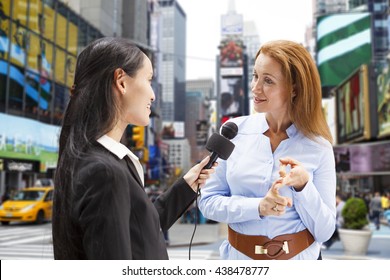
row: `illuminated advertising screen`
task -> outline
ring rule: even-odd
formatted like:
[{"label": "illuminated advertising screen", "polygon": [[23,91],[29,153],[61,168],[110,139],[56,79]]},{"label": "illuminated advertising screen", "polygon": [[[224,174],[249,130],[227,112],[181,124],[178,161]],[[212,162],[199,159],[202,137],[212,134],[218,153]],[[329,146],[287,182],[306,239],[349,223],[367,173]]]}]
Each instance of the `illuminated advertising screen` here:
[{"label": "illuminated advertising screen", "polygon": [[370,138],[370,131],[369,118],[370,120],[369,109],[368,82],[368,74],[367,65],[362,66],[356,71],[339,86],[335,89],[336,99],[335,98],[336,104],[337,142],[339,144],[361,140]]},{"label": "illuminated advertising screen", "polygon": [[389,65],[387,61],[387,65],[383,66],[377,66],[376,73],[379,73],[377,77],[376,82],[378,102],[377,115],[378,113],[378,137],[384,137],[390,135],[390,76]]},{"label": "illuminated advertising screen", "polygon": [[336,164],[336,171],[341,172],[362,174],[369,173],[384,173],[390,171],[390,141],[385,141],[383,142],[376,142],[360,144],[356,144],[345,146],[334,147],[334,151]]},{"label": "illuminated advertising screen", "polygon": [[239,77],[243,75],[244,59],[243,52],[244,46],[242,41],[238,39],[228,38],[222,40],[219,47],[220,49],[220,72],[222,77]]},{"label": "illuminated advertising screen", "polygon": [[352,72],[363,64],[368,64],[371,60],[372,49],[371,28],[371,14],[365,13],[345,13],[329,14],[317,17],[317,63],[322,85],[324,87],[332,87],[338,85],[349,76]]},{"label": "illuminated advertising screen", "polygon": [[57,163],[58,155],[58,142],[60,130],[60,127],[39,122],[34,120],[8,115],[0,113],[0,123],[2,124],[0,128],[0,157],[3,158],[19,159],[24,160],[34,160],[40,162],[40,172],[46,172],[48,168],[55,168]]},{"label": "illuminated advertising screen", "polygon": [[243,82],[242,78],[225,78],[221,77],[220,80],[219,105],[220,103],[219,110],[219,115],[223,117],[233,117],[242,115],[243,108],[242,107],[244,97],[243,86]]}]

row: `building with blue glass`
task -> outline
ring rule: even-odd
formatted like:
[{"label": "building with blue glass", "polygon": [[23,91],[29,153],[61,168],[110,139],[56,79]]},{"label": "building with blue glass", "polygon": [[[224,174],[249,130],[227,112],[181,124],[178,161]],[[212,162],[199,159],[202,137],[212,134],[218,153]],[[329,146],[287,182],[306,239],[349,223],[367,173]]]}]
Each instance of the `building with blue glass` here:
[{"label": "building with blue glass", "polygon": [[61,120],[69,98],[69,89],[73,83],[74,73],[77,54],[91,41],[103,36],[101,32],[90,24],[62,2],[51,0],[0,0],[0,196],[7,190],[15,190],[32,185],[38,177],[51,177],[56,165],[58,149],[58,142]]}]

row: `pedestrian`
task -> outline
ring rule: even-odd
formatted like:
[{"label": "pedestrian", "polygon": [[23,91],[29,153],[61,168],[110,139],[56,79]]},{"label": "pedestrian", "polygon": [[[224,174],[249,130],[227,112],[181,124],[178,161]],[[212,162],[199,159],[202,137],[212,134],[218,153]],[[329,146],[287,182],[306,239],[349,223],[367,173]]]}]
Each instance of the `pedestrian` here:
[{"label": "pedestrian", "polygon": [[228,224],[228,239],[223,242],[220,248],[222,259],[321,259],[320,250],[321,244],[332,236],[336,221],[336,185],[335,162],[332,146],[332,137],[321,108],[321,85],[317,68],[309,52],[301,45],[292,41],[279,40],[264,44],[257,53],[251,85],[254,109],[258,113],[229,120],[238,125],[238,135],[231,140],[236,146],[228,160],[220,160],[215,173],[210,177],[202,191],[199,203],[200,210],[206,218]]},{"label": "pedestrian", "polygon": [[78,56],[70,100],[64,118],[60,136],[59,156],[55,180],[53,215],[53,243],[55,259],[168,259],[163,232],[170,228],[197,196],[197,186],[201,188],[214,169],[202,169],[208,162],[209,156],[192,168],[164,193],[159,196],[153,204],[144,190],[144,173],[137,157],[124,145],[120,141],[128,124],[143,126],[148,125],[151,105],[155,98],[151,85],[153,70],[151,61],[139,48],[122,38],[101,38],[88,45]]},{"label": "pedestrian", "polygon": [[338,194],[336,196],[336,225],[335,230],[333,234],[329,240],[323,243],[323,246],[322,244],[321,249],[326,250],[330,248],[334,242],[339,240],[339,233],[338,229],[342,227],[344,222],[344,220],[342,216],[342,210],[345,204],[345,200],[342,195]]},{"label": "pedestrian", "polygon": [[383,211],[387,210],[390,206],[389,194],[384,192],[382,195],[381,200],[382,209]]},{"label": "pedestrian", "polygon": [[375,192],[374,197],[371,199],[370,204],[369,210],[370,212],[369,214],[373,221],[377,230],[381,229],[380,228],[380,216],[382,212],[382,206],[381,197],[379,192]]},{"label": "pedestrian", "polygon": [[[372,198],[372,193],[370,192],[366,193],[365,193],[363,197],[363,199],[367,208],[368,213],[370,213],[369,208],[370,202]],[[371,217],[368,218],[371,219]]]}]

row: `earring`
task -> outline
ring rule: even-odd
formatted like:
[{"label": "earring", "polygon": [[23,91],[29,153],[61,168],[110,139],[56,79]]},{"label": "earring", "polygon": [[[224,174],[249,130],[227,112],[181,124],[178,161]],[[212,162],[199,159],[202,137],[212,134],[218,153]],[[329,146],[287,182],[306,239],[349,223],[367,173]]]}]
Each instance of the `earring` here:
[{"label": "earring", "polygon": [[123,90],[123,94],[127,93],[125,92],[127,91]]}]

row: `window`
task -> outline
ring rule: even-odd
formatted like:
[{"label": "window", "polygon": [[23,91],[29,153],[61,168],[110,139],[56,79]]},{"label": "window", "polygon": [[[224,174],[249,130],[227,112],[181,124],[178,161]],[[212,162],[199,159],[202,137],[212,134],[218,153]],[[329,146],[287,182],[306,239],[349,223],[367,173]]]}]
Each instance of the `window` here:
[{"label": "window", "polygon": [[42,5],[41,1],[37,0],[30,0],[29,11],[28,10],[29,13],[28,28],[36,33],[40,34],[43,26],[44,25],[43,23],[44,17],[42,17]]},{"label": "window", "polygon": [[11,43],[12,41],[11,50],[11,62],[16,65],[24,67],[26,62],[26,51],[28,46],[29,40],[29,35],[26,29],[21,25],[19,21],[15,22],[17,23],[12,23],[12,32]]},{"label": "window", "polygon": [[74,78],[76,62],[76,56],[71,55],[67,55],[66,64],[66,82],[67,86],[71,87],[72,86],[74,82]]},{"label": "window", "polygon": [[77,17],[75,15],[71,15],[70,18],[68,29],[68,51],[74,55],[76,56],[77,55],[78,37]]},{"label": "window", "polygon": [[52,42],[54,42],[55,13],[53,9],[49,6],[46,4],[44,4],[44,8],[42,17],[41,22],[41,32],[45,38],[51,41]]},{"label": "window", "polygon": [[27,54],[27,67],[31,70],[35,72],[38,72],[38,63],[40,63],[39,59],[40,55],[40,40],[38,36],[33,33],[29,33],[29,46]]},{"label": "window", "polygon": [[27,21],[27,16],[28,0],[13,0],[13,12],[12,14],[14,19],[20,24],[24,26],[28,25],[27,24],[26,19]]},{"label": "window", "polygon": [[5,102],[6,91],[7,77],[7,65],[4,61],[0,60],[0,112],[4,112],[5,110],[6,105]]},{"label": "window", "polygon": [[23,105],[23,89],[25,82],[24,73],[23,69],[15,65],[11,65],[10,73],[10,77],[9,82],[10,80],[9,93],[9,108],[13,110],[17,110],[22,111]]},{"label": "window", "polygon": [[66,48],[66,44],[67,26],[67,20],[64,16],[59,13],[56,13],[57,18],[56,19],[56,31],[55,35],[56,39],[56,44],[63,48],[64,49]]},{"label": "window", "polygon": [[58,82],[62,84],[65,84],[65,70],[66,60],[66,56],[65,52],[57,47],[56,49],[55,58],[55,72],[56,82]]},{"label": "window", "polygon": [[9,27],[10,25],[9,20],[4,17],[4,19],[1,15],[1,10],[0,12],[0,60],[5,59],[3,60],[7,60],[8,58],[8,49],[9,41],[8,37]]},{"label": "window", "polygon": [[55,87],[54,107],[53,109],[54,115],[53,124],[57,125],[61,124],[62,118],[68,102],[69,100],[69,94],[68,89],[67,89],[63,86],[56,84]]},{"label": "window", "polygon": [[39,89],[39,77],[37,74],[27,70],[26,75],[26,85],[25,92],[26,90],[25,105],[25,115],[30,118],[37,119],[38,114],[38,103],[40,98]]}]

